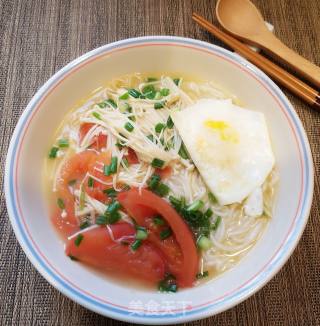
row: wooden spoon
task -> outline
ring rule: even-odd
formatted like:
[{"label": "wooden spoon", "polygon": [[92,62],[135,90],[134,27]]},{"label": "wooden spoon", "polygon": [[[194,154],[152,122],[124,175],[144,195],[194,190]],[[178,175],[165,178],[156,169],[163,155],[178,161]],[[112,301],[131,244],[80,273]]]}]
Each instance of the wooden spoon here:
[{"label": "wooden spoon", "polygon": [[250,0],[218,0],[216,7],[216,14],[219,22],[224,29],[234,36],[243,40],[250,44],[257,46],[274,56],[281,61],[289,65],[297,72],[315,85],[320,88],[320,68],[304,58],[288,47],[279,40],[273,33],[269,31],[260,12]]}]

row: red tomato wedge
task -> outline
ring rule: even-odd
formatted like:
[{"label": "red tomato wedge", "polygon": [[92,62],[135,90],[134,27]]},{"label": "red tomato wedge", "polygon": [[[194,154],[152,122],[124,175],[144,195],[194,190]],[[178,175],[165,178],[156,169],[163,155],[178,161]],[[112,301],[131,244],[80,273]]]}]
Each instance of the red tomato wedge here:
[{"label": "red tomato wedge", "polygon": [[[93,142],[90,144],[90,148],[98,150],[102,150],[101,149],[106,147],[107,141],[107,136],[103,134],[99,134],[93,138]],[[95,126],[95,124],[91,123],[83,123],[80,127],[79,133],[80,145],[86,135],[89,131],[89,130]]]},{"label": "red tomato wedge", "polygon": [[128,154],[125,156],[128,161],[129,164],[135,164],[139,163],[139,160],[135,152],[132,148],[128,148]]},{"label": "red tomato wedge", "polygon": [[[115,241],[111,238],[107,227],[98,227],[91,229],[82,231],[83,238],[78,247],[75,243],[76,236],[68,239],[66,245],[66,255],[71,255],[81,262],[86,263],[92,266],[108,271],[114,271],[115,273],[134,277],[154,283],[159,281],[165,277],[165,265],[160,253],[154,246],[146,241],[135,251],[131,250],[130,245],[125,245]],[[133,226],[127,223],[119,223],[108,226],[111,230],[115,239],[126,237],[131,237],[133,239],[136,232]]]},{"label": "red tomato wedge", "polygon": [[[171,205],[161,198],[153,193],[145,189],[138,190],[134,188],[126,192],[123,192],[118,195],[118,199],[121,204],[136,221],[140,225],[148,225],[148,219],[156,214],[160,214],[171,228],[174,235],[175,239],[179,246],[182,253],[182,262],[180,267],[178,264],[179,271],[175,273],[179,286],[184,287],[192,286],[198,269],[198,256],[194,236],[187,225]],[[167,246],[177,254],[175,247],[165,243],[162,247]],[[154,236],[152,234],[150,242]]]},{"label": "red tomato wedge", "polygon": [[165,179],[170,177],[172,173],[172,168],[169,166],[166,167],[162,169],[158,169],[158,167],[155,172],[155,174],[157,174],[162,178],[160,179]]}]

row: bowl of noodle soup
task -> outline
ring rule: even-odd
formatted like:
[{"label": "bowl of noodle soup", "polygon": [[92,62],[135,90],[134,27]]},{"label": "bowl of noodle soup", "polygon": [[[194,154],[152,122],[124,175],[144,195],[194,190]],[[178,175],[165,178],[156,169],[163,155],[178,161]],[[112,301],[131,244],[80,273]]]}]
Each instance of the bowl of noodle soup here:
[{"label": "bowl of noodle soup", "polygon": [[[287,260],[298,242],[308,219],[313,193],[313,165],[308,141],[300,121],[285,95],[264,73],[239,56],[219,47],[195,40],[175,37],[144,37],[116,42],[91,51],[64,67],[39,89],[20,118],[11,141],[6,163],[5,188],[9,215],[16,235],[27,256],[43,276],[62,293],[83,306],[106,316],[121,320],[145,324],[173,324],[207,317],[228,309],[247,298],[269,281]],[[212,114],[211,106],[216,106],[216,116],[210,120],[198,110]],[[234,122],[236,134],[225,121]],[[216,139],[206,141],[213,129]],[[238,159],[230,159],[236,151]],[[222,160],[227,154],[230,162]],[[209,126],[207,130],[196,126]]]}]

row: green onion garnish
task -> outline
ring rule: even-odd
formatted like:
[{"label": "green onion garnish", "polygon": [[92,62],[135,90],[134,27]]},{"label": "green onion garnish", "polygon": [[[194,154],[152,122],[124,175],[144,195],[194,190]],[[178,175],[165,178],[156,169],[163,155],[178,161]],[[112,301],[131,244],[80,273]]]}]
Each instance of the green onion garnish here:
[{"label": "green onion garnish", "polygon": [[101,117],[99,113],[94,111],[93,113],[92,111],[92,115],[99,120],[101,120]]},{"label": "green onion garnish", "polygon": [[91,177],[89,177],[88,180],[88,187],[91,187],[92,188],[94,184],[94,179]]},{"label": "green onion garnish", "polygon": [[178,153],[183,159],[189,159],[189,155],[185,146],[184,143],[181,143],[181,146]]},{"label": "green onion garnish", "polygon": [[153,77],[148,77],[146,81],[148,82],[152,82],[157,81],[157,78]]},{"label": "green onion garnish", "polygon": [[104,173],[107,177],[108,176],[117,172],[118,157],[117,159],[117,157],[113,157],[112,156],[110,165],[104,165]]},{"label": "green onion garnish", "polygon": [[137,227],[136,238],[136,239],[141,240],[145,240],[148,236],[147,230],[144,228],[139,227],[138,229]]},{"label": "green onion garnish", "polygon": [[170,188],[166,185],[164,183],[160,183],[155,189],[156,190],[154,190],[156,194],[157,194],[161,197],[167,196],[170,190]]},{"label": "green onion garnish", "polygon": [[217,203],[217,199],[216,198],[213,194],[214,193],[209,192],[208,195],[208,197],[210,201],[212,204],[216,204]]},{"label": "green onion garnish", "polygon": [[133,114],[132,116],[128,116],[128,119],[134,122],[136,121],[136,118]]},{"label": "green onion garnish", "polygon": [[124,126],[124,127],[127,131],[132,132],[134,130],[134,126],[129,122],[127,122]]},{"label": "green onion garnish", "polygon": [[152,142],[154,141],[153,135],[151,134],[146,137]]},{"label": "green onion garnish", "polygon": [[117,211],[121,208],[121,204],[116,200],[113,201],[113,202],[109,204],[106,210],[106,214],[107,213],[111,214]]},{"label": "green onion garnish", "polygon": [[207,271],[202,272],[204,273],[200,273],[196,274],[196,278],[199,279],[201,279],[209,276],[209,272]]},{"label": "green onion garnish", "polygon": [[98,106],[101,108],[105,108],[107,105],[108,104],[104,101],[99,103],[98,102]]},{"label": "green onion garnish", "polygon": [[167,123],[166,124],[169,129],[172,129],[174,125],[174,124],[170,116],[169,116],[167,120]]},{"label": "green onion garnish", "polygon": [[173,275],[169,274],[165,277],[165,278],[158,283],[158,288],[160,292],[176,292],[178,288],[175,277]]},{"label": "green onion garnish", "polygon": [[141,96],[142,94],[138,91],[134,89],[128,89],[128,94],[133,97],[136,98],[142,97]]},{"label": "green onion garnish", "polygon": [[160,216],[155,216],[153,219],[154,224],[158,226],[162,226],[166,224],[165,223],[164,219]]},{"label": "green onion garnish", "polygon": [[164,166],[165,162],[163,160],[156,158],[154,158],[151,163],[152,166],[156,168],[160,168],[160,169]]},{"label": "green onion garnish", "polygon": [[75,179],[73,179],[69,181],[68,184],[70,186],[72,186],[76,184],[77,180]]},{"label": "green onion garnish", "polygon": [[206,212],[204,213],[205,217],[210,218],[213,214],[213,212],[211,208],[208,208]]},{"label": "green onion garnish", "polygon": [[151,190],[155,190],[159,184],[159,183],[161,179],[159,175],[157,174],[153,174],[149,180],[148,182],[148,186]]},{"label": "green onion garnish", "polygon": [[101,215],[97,217],[96,220],[96,224],[99,225],[103,225],[107,224],[107,217],[105,215]]},{"label": "green onion garnish", "polygon": [[169,196],[169,200],[171,204],[175,207],[180,207],[181,205],[181,200],[178,199],[172,196]]},{"label": "green onion garnish", "polygon": [[78,259],[74,256],[70,254],[67,256],[73,261],[78,261]]},{"label": "green onion garnish", "polygon": [[117,211],[114,212],[110,214],[105,214],[107,222],[106,224],[113,224],[117,222],[121,219],[121,216],[119,212]]},{"label": "green onion garnish", "polygon": [[158,102],[154,103],[154,109],[158,110],[156,109],[162,109],[164,106],[165,102],[161,101],[162,102]]},{"label": "green onion garnish", "polygon": [[89,221],[84,221],[84,222],[80,224],[80,229],[84,229],[90,226],[90,225]]},{"label": "green onion garnish", "polygon": [[141,246],[142,242],[142,241],[138,239],[134,241],[131,245],[131,249],[134,251],[135,251]]},{"label": "green onion garnish", "polygon": [[58,146],[61,148],[65,148],[69,147],[69,144],[68,139],[59,139],[58,142]]},{"label": "green onion garnish", "polygon": [[129,94],[130,93],[126,92],[120,96],[119,95],[119,99],[124,100],[128,99],[129,98]]},{"label": "green onion garnish", "polygon": [[155,127],[155,131],[158,133],[159,133],[165,128],[165,124],[161,123],[157,123]]},{"label": "green onion garnish", "polygon": [[75,240],[74,241],[75,245],[78,246],[79,246],[82,241],[84,237],[82,234],[78,234]]},{"label": "green onion garnish", "polygon": [[112,108],[117,108],[117,106],[116,102],[112,99],[108,99],[107,101],[106,99],[106,102],[108,105],[114,107]]},{"label": "green onion garnish", "polygon": [[201,209],[204,205],[204,202],[200,200],[198,200],[194,202],[189,206],[188,206],[187,210],[190,211],[197,211]]},{"label": "green onion garnish", "polygon": [[168,229],[165,229],[160,232],[160,236],[161,240],[163,240],[171,236],[172,234],[172,232],[170,228],[166,228]]},{"label": "green onion garnish", "polygon": [[173,82],[178,86],[179,86],[180,80],[180,78],[176,78],[172,80],[174,81]]},{"label": "green onion garnish", "polygon": [[148,85],[143,88],[142,92],[145,97],[149,99],[154,99],[154,98],[156,94],[156,93],[155,89],[153,85]]},{"label": "green onion garnish", "polygon": [[123,164],[128,168],[129,167],[129,163],[127,159],[127,158],[124,157],[122,160]]},{"label": "green onion garnish", "polygon": [[167,88],[162,88],[160,91],[161,96],[168,96],[170,92],[171,91]]},{"label": "green onion garnish", "polygon": [[218,216],[214,222],[211,228],[213,229],[211,230],[215,230],[214,231],[218,229],[216,228],[218,228],[220,224],[222,219],[221,216]]},{"label": "green onion garnish", "polygon": [[64,201],[60,198],[57,199],[57,204],[59,208],[63,210],[65,207]]},{"label": "green onion garnish", "polygon": [[203,235],[200,235],[197,240],[197,245],[200,249],[204,250],[208,250],[210,247],[211,249],[212,243],[209,238]]},{"label": "green onion garnish", "polygon": [[103,194],[104,192],[108,197],[113,198],[117,196],[117,192],[114,188],[111,188],[103,190]]},{"label": "green onion garnish", "polygon": [[52,158],[50,159],[56,158],[57,154],[57,153],[59,150],[59,148],[54,146],[55,147],[52,147],[50,151],[48,156],[50,157],[48,158]]}]

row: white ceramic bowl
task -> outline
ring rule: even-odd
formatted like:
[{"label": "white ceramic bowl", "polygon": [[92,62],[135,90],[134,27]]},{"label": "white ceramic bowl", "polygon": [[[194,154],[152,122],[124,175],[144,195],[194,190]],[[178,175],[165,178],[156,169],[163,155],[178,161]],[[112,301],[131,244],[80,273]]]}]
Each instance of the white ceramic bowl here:
[{"label": "white ceramic bowl", "polygon": [[[246,299],[269,281],[287,260],[298,242],[307,221],[313,195],[313,165],[308,141],[300,121],[291,105],[283,93],[265,74],[242,58],[222,48],[197,40],[174,37],[144,37],[121,41],[103,46],[84,55],[67,65],[46,82],[32,99],[23,113],[12,137],[7,158],[5,176],[5,189],[8,211],[15,233],[25,253],[41,274],[55,287],[71,299],[86,307],[103,315],[126,321],[147,324],[165,324],[189,321],[210,316],[227,309]],[[157,72],[180,72],[215,81],[224,88],[237,96],[244,104],[265,114],[273,144],[280,181],[273,217],[265,233],[258,243],[238,265],[218,278],[198,287],[182,290],[175,294],[164,294],[126,287],[95,274],[73,262],[64,255],[63,246],[49,221],[40,177],[43,161],[47,154],[53,134],[66,112],[80,99],[109,79],[132,72]]]}]

